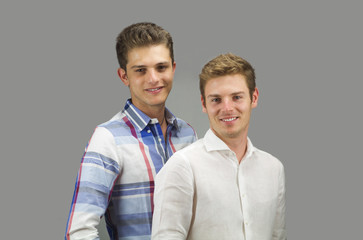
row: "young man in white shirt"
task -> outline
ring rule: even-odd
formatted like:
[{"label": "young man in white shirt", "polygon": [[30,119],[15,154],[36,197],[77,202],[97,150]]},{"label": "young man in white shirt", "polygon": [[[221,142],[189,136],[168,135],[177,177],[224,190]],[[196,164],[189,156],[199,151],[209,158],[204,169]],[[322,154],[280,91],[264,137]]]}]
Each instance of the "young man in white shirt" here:
[{"label": "young man in white shirt", "polygon": [[280,161],[271,155],[254,147],[248,136],[248,129],[252,109],[257,106],[259,93],[256,87],[254,69],[247,61],[238,56],[231,54],[225,54],[217,57],[209,62],[204,66],[200,75],[200,87],[203,110],[208,115],[210,127],[204,138],[173,155],[166,165],[159,173],[156,178],[154,201],[155,205],[152,229],[152,239],[224,240],[242,239],[251,240],[257,240],[286,239],[285,222],[285,185],[284,168]]}]

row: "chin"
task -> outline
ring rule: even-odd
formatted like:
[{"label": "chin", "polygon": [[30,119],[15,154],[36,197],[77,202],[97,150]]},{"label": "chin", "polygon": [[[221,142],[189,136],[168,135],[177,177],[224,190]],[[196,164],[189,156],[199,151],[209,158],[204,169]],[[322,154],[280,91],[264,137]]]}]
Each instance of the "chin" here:
[{"label": "chin", "polygon": [[164,100],[152,101],[148,102],[151,103],[149,105],[153,106],[157,106],[164,105],[166,101],[166,99]]},{"label": "chin", "polygon": [[240,132],[234,131],[226,131],[224,134],[225,136],[231,138],[235,138],[239,136],[240,136]]}]

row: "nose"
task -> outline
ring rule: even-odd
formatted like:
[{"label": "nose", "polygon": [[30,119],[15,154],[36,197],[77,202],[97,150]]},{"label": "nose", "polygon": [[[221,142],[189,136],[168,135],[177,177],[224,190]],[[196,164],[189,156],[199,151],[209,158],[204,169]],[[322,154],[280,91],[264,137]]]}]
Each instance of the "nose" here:
[{"label": "nose", "polygon": [[223,102],[223,110],[227,111],[231,111],[233,108],[233,102],[229,99],[224,99]]},{"label": "nose", "polygon": [[153,69],[152,68],[149,72],[148,77],[148,82],[151,84],[156,84],[158,81],[158,77],[157,72]]}]

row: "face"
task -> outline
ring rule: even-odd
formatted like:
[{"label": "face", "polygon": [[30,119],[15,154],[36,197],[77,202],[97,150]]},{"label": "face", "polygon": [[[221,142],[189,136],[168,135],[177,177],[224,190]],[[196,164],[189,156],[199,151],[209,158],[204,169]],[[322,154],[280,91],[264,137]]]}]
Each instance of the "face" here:
[{"label": "face", "polygon": [[154,45],[156,46],[143,47],[132,49],[128,54],[128,62],[126,66],[126,71],[120,68],[118,71],[119,76],[125,85],[129,87],[133,104],[147,114],[161,107],[165,106],[165,102],[171,89],[176,65],[172,62],[168,48],[164,45]]},{"label": "face", "polygon": [[203,112],[207,113],[210,123],[210,127],[215,134],[224,141],[246,137],[247,137],[248,127],[252,109],[257,106],[258,96],[258,90],[256,88],[252,96],[252,100],[251,100],[245,77],[239,74],[234,75],[229,75],[210,79],[205,86],[205,101],[202,97]]}]

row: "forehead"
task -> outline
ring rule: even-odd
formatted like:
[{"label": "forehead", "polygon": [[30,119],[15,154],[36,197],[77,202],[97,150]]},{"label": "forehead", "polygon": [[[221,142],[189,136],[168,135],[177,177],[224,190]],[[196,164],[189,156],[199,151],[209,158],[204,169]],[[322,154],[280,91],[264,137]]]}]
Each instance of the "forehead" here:
[{"label": "forehead", "polygon": [[139,47],[131,49],[128,53],[128,61],[127,66],[138,65],[153,65],[158,63],[167,61],[171,61],[170,53],[169,49],[164,45],[166,44],[160,44],[158,45],[154,45],[142,47]]},{"label": "forehead", "polygon": [[246,77],[240,74],[235,74],[233,75],[228,75],[209,79],[206,83],[205,90],[205,94],[206,96],[211,95],[221,95],[232,94],[236,92],[244,92],[248,93],[249,91],[247,84]]}]

